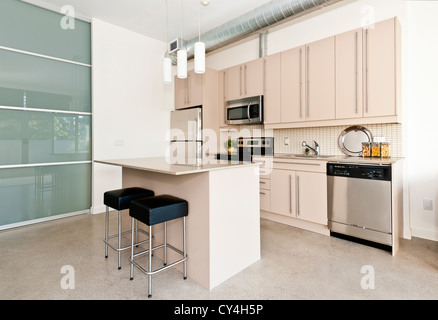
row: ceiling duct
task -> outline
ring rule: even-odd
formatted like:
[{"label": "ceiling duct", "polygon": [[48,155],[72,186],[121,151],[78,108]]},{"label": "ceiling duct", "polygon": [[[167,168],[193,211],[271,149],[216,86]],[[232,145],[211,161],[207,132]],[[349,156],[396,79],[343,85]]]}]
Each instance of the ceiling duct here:
[{"label": "ceiling duct", "polygon": [[[274,0],[253,10],[222,25],[202,34],[200,39],[205,43],[206,53],[220,48],[263,30],[278,23],[287,21],[321,8],[343,0]],[[184,42],[185,43],[189,60],[194,56],[193,48],[195,42],[199,41],[198,37]]]}]

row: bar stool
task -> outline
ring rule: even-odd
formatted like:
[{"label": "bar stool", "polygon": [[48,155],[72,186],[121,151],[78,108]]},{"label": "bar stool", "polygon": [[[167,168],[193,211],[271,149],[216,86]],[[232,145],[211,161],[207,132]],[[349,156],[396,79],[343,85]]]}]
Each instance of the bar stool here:
[{"label": "bar stool", "polygon": [[[188,201],[169,195],[160,195],[156,196],[135,200],[130,203],[130,208],[129,213],[131,217],[131,230],[134,230],[134,221],[137,220],[149,226],[149,239],[152,239],[152,226],[157,224],[164,223],[164,244],[152,248],[152,241],[149,241],[149,249],[142,251],[134,255],[134,236],[131,237],[131,276],[130,280],[133,280],[134,270],[134,266],[144,273],[148,276],[148,298],[152,298],[152,275],[174,266],[180,263],[184,263],[184,280],[187,279],[187,268],[186,237],[186,217],[188,214]],[[183,252],[167,243],[167,221],[173,220],[179,218],[183,218]],[[152,271],[152,251],[160,248],[164,248],[164,266]],[[182,259],[167,265],[167,247],[182,255]],[[147,270],[135,261],[135,257],[143,254],[147,252],[149,257]]]},{"label": "bar stool", "polygon": [[[106,206],[105,231],[105,258],[108,258],[108,246],[118,252],[118,269],[121,270],[121,252],[130,248],[130,245],[122,248],[121,245],[121,241],[122,235],[133,232],[133,230],[122,233],[122,210],[128,209],[130,201],[137,199],[154,196],[154,191],[137,187],[132,187],[130,188],[125,188],[108,191],[104,193],[104,203]],[[109,207],[110,207],[118,211],[118,230],[117,234],[109,236]],[[115,237],[118,237],[118,246],[116,247],[111,244],[108,240]],[[137,241],[138,239],[138,231],[149,236],[147,232],[138,228],[138,225],[136,229]],[[149,240],[146,240],[136,244],[138,245],[146,242]]]}]

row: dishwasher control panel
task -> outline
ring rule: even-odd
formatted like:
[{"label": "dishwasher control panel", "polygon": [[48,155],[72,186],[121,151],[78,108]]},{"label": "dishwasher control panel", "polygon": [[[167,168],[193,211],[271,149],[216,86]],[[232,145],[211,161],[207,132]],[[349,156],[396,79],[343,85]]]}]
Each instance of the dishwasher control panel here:
[{"label": "dishwasher control panel", "polygon": [[391,165],[377,165],[360,164],[328,163],[327,166],[327,176],[335,176],[352,178],[367,179],[376,180],[391,181]]}]

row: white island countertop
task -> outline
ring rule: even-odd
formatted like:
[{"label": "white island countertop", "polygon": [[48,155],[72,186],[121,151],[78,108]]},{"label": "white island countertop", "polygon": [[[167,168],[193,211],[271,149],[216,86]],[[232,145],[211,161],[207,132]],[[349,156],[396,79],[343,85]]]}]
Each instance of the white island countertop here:
[{"label": "white island countertop", "polygon": [[124,168],[128,168],[153,172],[162,173],[172,175],[182,175],[191,174],[234,168],[239,167],[258,166],[262,163],[256,162],[246,162],[230,161],[206,159],[204,164],[200,166],[179,164],[171,164],[167,158],[163,157],[156,157],[154,158],[131,158],[123,159],[101,160],[94,160],[94,162],[99,163],[124,167]]}]

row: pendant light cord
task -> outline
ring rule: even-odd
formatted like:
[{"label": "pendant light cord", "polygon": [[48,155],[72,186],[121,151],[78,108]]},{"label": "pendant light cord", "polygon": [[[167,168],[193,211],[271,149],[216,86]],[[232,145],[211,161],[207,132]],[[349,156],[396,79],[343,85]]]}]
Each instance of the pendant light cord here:
[{"label": "pendant light cord", "polygon": [[201,42],[201,9],[202,5],[200,2],[199,9],[199,42]]},{"label": "pendant light cord", "polygon": [[166,0],[166,45],[168,45],[168,0]]},{"label": "pendant light cord", "polygon": [[183,32],[183,0],[181,0],[181,40],[182,48],[184,47]]}]

